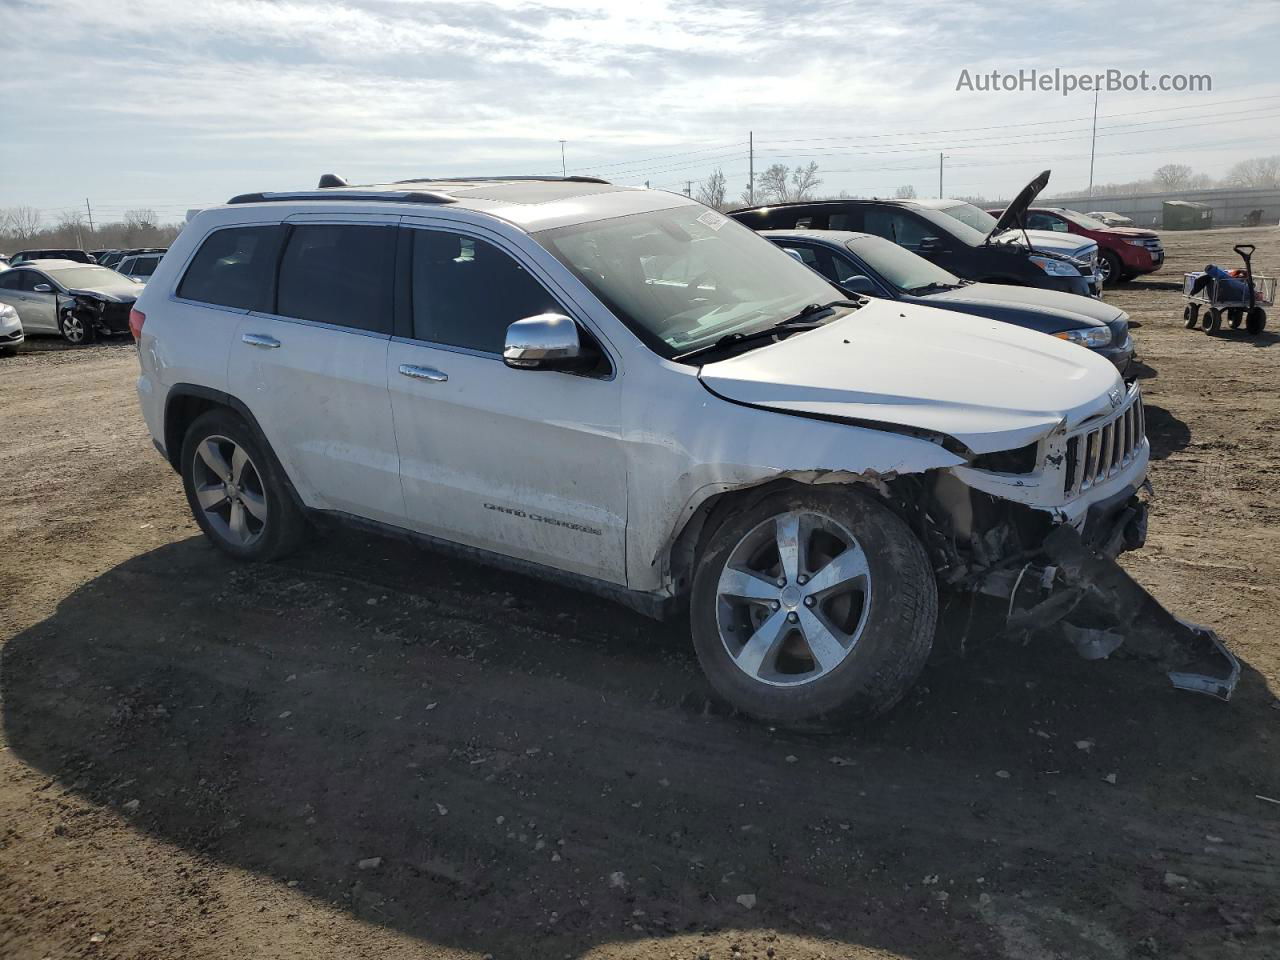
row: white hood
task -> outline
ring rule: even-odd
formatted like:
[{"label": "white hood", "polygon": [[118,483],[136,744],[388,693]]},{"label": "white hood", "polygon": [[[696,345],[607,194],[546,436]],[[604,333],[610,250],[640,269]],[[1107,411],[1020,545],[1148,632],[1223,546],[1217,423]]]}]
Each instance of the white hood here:
[{"label": "white hood", "polygon": [[1065,421],[1068,428],[1112,408],[1111,390],[1125,391],[1114,365],[1086,348],[994,320],[921,306],[872,299],[861,308],[821,327],[701,368],[701,379],[714,393],[736,402],[798,413],[916,428],[954,437],[976,454],[1015,449],[1037,440]]}]

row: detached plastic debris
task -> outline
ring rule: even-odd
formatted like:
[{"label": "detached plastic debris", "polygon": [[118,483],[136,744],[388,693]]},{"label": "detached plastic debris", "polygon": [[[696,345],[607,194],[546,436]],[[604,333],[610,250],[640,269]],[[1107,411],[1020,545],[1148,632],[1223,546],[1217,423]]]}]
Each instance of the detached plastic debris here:
[{"label": "detached plastic debris", "polygon": [[1074,528],[1064,524],[1047,537],[1043,550],[1074,599],[1064,614],[1069,616],[1078,611],[1115,621],[1105,629],[1083,628],[1065,622],[1061,625],[1077,650],[1088,659],[1098,659],[1123,646],[1127,653],[1161,662],[1175,688],[1229,700],[1239,680],[1240,666],[1213,629],[1186,621],[1172,614],[1114,561],[1087,548]]}]

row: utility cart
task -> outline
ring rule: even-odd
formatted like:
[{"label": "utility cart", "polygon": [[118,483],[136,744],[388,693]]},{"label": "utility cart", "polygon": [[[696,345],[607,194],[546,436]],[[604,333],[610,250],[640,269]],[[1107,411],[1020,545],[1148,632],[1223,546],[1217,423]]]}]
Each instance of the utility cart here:
[{"label": "utility cart", "polygon": [[1277,278],[1256,276],[1252,273],[1251,260],[1256,246],[1249,244],[1238,244],[1233,249],[1244,261],[1246,275],[1242,278],[1213,278],[1202,284],[1196,284],[1204,276],[1203,272],[1184,274],[1183,294],[1187,302],[1183,312],[1184,326],[1193,330],[1199,323],[1207,334],[1218,334],[1224,318],[1232,329],[1237,329],[1243,320],[1248,335],[1257,336],[1266,326],[1266,307],[1273,306],[1276,292]]}]

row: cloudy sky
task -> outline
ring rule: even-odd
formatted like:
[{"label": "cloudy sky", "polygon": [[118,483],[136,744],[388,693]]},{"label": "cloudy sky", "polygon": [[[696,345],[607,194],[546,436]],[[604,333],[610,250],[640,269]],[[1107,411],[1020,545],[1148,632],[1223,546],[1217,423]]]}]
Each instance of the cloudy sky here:
[{"label": "cloudy sky", "polygon": [[1280,75],[1273,69],[1280,3],[1227,0],[1212,7],[1180,0],[1153,5],[1058,0],[1048,3],[903,0],[895,3],[731,0],[582,0],[573,4],[399,0],[0,0],[5,92],[0,107],[0,207],[33,204],[50,218],[91,198],[97,218],[112,219],[133,207],[150,207],[168,219],[242,191],[310,186],[326,170],[363,182],[423,175],[559,173],[564,139],[567,170],[675,190],[722,167],[735,196],[747,180],[747,131],[756,135],[756,164],[819,162],[825,190],[880,195],[910,183],[924,196],[937,194],[938,152],[946,153],[946,194],[1002,197],[1046,166],[1054,169],[1051,190],[1087,185],[1093,94],[957,92],[960,70],[1118,70],[1211,73],[1212,91],[1197,93],[1103,93],[1098,113],[1097,182],[1141,178],[1165,161],[1184,162],[1215,177],[1243,157],[1280,153]]}]

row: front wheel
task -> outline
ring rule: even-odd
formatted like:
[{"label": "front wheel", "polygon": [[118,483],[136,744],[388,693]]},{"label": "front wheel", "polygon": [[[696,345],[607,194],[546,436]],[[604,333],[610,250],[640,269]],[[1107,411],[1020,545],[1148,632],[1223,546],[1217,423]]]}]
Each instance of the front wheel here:
[{"label": "front wheel", "polygon": [[1102,250],[1098,260],[1098,269],[1104,284],[1111,284],[1122,280],[1122,263],[1116,254],[1108,250]]},{"label": "front wheel", "polygon": [[1245,319],[1246,331],[1251,336],[1256,336],[1262,332],[1266,325],[1266,313],[1263,308],[1255,306],[1249,309]]},{"label": "front wheel", "polygon": [[1223,317],[1220,309],[1211,307],[1205,311],[1202,321],[1202,326],[1205,333],[1209,335],[1216,335],[1220,330]]},{"label": "front wheel", "polygon": [[295,549],[306,531],[306,520],[292,498],[280,467],[271,453],[256,437],[244,420],[229,410],[213,410],[199,417],[189,428],[183,443],[181,468],[185,491],[194,517],[204,533],[218,548],[238,559],[256,561],[276,559]]},{"label": "front wheel", "polygon": [[766,721],[794,724],[838,721],[881,714],[897,703],[916,679],[931,650],[937,619],[937,585],[923,546],[905,522],[867,494],[852,489],[841,492],[801,490],[771,494],[746,511],[729,517],[711,534],[700,554],[691,597],[691,631],[700,663],[716,691],[744,713]]},{"label": "front wheel", "polygon": [[74,346],[86,345],[93,342],[95,332],[92,322],[83,316],[74,312],[67,312],[62,315],[59,321],[59,331],[66,342]]}]

